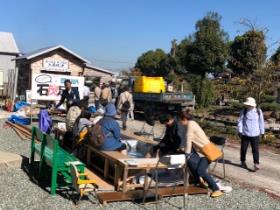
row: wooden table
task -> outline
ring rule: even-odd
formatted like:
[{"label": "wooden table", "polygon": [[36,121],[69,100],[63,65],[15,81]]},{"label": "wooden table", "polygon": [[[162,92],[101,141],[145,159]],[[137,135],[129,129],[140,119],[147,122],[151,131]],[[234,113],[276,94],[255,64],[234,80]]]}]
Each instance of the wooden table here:
[{"label": "wooden table", "polygon": [[[104,158],[105,162],[104,164],[104,168],[100,170],[103,174],[105,179],[109,177],[108,172],[110,163],[114,165],[114,168],[115,172],[113,177],[115,189],[116,191],[120,191],[120,187],[122,186],[122,192],[126,192],[128,190],[128,186],[127,182],[128,174],[130,170],[140,170],[145,171],[146,175],[151,169],[158,168],[165,169],[169,166],[162,163],[158,163],[158,158],[135,158],[127,156],[120,152],[116,151],[101,151],[89,145],[87,145],[87,165],[91,165],[91,159],[92,153],[94,153],[103,158]],[[147,176],[145,176],[144,187],[147,187]],[[128,162],[132,160],[136,162],[136,164],[131,164]],[[139,186],[143,187],[143,185],[133,185],[130,187],[135,187]],[[120,184],[121,180],[122,178],[122,184]],[[123,172],[123,173],[121,177],[121,172]]]}]

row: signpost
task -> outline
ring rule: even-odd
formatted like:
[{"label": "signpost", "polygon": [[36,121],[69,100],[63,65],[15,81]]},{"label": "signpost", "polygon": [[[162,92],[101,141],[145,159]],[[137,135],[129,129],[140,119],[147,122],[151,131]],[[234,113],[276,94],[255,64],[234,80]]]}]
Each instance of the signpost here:
[{"label": "signpost", "polygon": [[61,97],[61,94],[64,89],[64,81],[68,79],[72,82],[72,87],[77,87],[79,91],[80,96],[81,100],[83,98],[84,78],[85,77],[74,76],[62,75],[43,73],[39,73],[41,74],[33,74],[32,79],[32,99],[35,100],[55,101],[59,101]]}]

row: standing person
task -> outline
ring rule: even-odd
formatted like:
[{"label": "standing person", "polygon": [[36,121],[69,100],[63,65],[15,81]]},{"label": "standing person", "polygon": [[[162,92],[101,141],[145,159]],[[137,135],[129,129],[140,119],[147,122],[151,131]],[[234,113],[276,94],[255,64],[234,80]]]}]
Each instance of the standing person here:
[{"label": "standing person", "polygon": [[241,159],[241,165],[242,167],[247,169],[246,160],[246,156],[247,150],[249,143],[251,144],[252,152],[253,153],[254,167],[255,171],[259,170],[259,147],[260,135],[264,135],[265,130],[264,125],[264,119],[263,114],[261,109],[257,108],[256,109],[257,105],[255,99],[251,97],[248,97],[244,103],[245,107],[241,112],[238,121],[238,131],[239,135],[241,138],[241,151],[240,149],[241,156],[240,161]]},{"label": "standing person", "polygon": [[78,102],[80,100],[80,96],[79,93],[78,88],[73,88],[71,85],[71,81],[67,79],[67,80],[64,81],[65,88],[66,89],[62,92],[60,101],[56,106],[57,109],[61,104],[63,104],[66,99],[66,109],[68,110],[72,103],[74,102]]},{"label": "standing person", "polygon": [[123,90],[124,91],[120,94],[118,104],[118,110],[121,114],[122,126],[125,131],[127,127],[127,117],[129,112],[132,111],[134,107],[132,94],[128,92],[129,88],[128,87],[124,87]]},{"label": "standing person", "polygon": [[106,100],[109,102],[113,101],[112,100],[112,96],[111,87],[110,89],[109,84],[107,84],[103,83],[101,93],[101,99]]},{"label": "standing person", "polygon": [[116,83],[115,82],[111,82],[110,89],[111,87],[112,99],[112,103],[116,105],[116,101],[118,96],[118,91],[116,85]]},{"label": "standing person", "polygon": [[94,87],[94,91],[95,103],[96,110],[100,109],[99,108],[101,95],[101,87],[100,89],[99,85],[97,85]]},{"label": "standing person", "polygon": [[210,142],[204,131],[202,129],[196,122],[192,120],[192,117],[189,110],[180,113],[179,117],[182,124],[186,129],[186,137],[185,152],[188,158],[187,164],[194,177],[195,184],[204,183],[201,180],[201,178],[207,183],[209,188],[212,190],[211,197],[218,197],[224,194],[219,190],[219,188],[215,181],[207,171],[210,163],[206,157],[200,157],[196,151],[195,148],[201,149],[206,145],[210,143]]},{"label": "standing person", "polygon": [[90,88],[90,90],[88,102],[88,109],[91,113],[95,113],[97,109],[96,108],[95,99],[95,95],[94,90],[95,86],[93,84]]},{"label": "standing person", "polygon": [[84,86],[83,92],[84,100],[88,100],[89,98],[90,92],[90,88],[87,86],[92,82],[90,81],[85,81]]}]

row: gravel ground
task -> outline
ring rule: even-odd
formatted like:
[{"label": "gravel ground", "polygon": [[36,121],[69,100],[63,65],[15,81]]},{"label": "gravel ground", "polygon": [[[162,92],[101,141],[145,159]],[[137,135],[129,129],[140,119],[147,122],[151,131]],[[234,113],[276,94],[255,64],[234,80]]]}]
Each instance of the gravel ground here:
[{"label": "gravel ground", "polygon": [[[1,185],[0,192],[0,210],[19,209],[49,209],[53,210],[58,209],[102,209],[98,204],[94,204],[90,201],[95,201],[94,197],[90,197],[90,200],[82,200],[78,206],[75,206],[71,200],[61,194],[53,197],[46,191],[31,180],[25,170],[19,169],[9,169],[4,171],[0,171],[0,181]],[[231,183],[226,183],[234,187],[232,192],[217,199],[211,199],[208,195],[188,196],[188,209],[263,209],[280,209],[280,201],[270,198],[266,193],[245,189]],[[30,141],[21,141],[12,129],[7,129],[3,128],[4,120],[0,120],[0,126],[1,130],[0,135],[0,150],[12,152],[28,157],[30,152]],[[121,202],[119,203],[111,203],[106,206],[106,209],[122,210],[129,209],[141,209],[137,206],[130,202]],[[182,197],[175,197],[170,200],[171,203],[178,205],[182,204]],[[161,209],[178,209],[167,204],[161,204]],[[155,209],[155,205],[149,204],[145,206],[148,209]]]}]

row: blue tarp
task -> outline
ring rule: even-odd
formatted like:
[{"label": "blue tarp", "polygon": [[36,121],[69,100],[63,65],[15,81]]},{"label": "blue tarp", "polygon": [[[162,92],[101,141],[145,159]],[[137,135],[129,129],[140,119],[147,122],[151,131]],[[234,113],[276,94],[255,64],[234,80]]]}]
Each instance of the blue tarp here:
[{"label": "blue tarp", "polygon": [[23,125],[29,125],[31,123],[31,119],[30,118],[26,118],[21,116],[14,115],[12,115],[7,119],[10,121],[14,123],[20,124]]},{"label": "blue tarp", "polygon": [[29,106],[30,106],[30,104],[24,101],[20,101],[16,103],[15,103],[13,112],[14,111],[15,112],[22,108],[22,107]]}]

